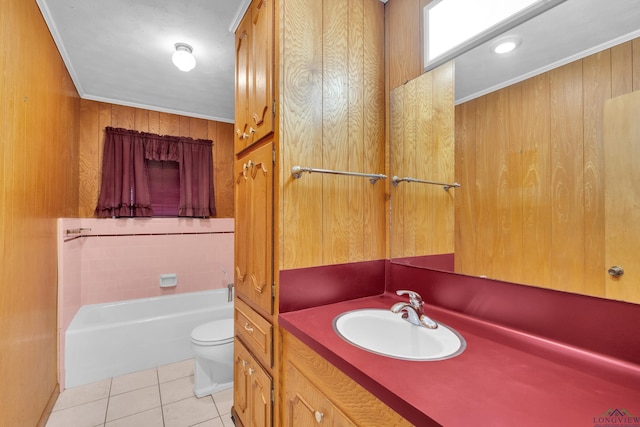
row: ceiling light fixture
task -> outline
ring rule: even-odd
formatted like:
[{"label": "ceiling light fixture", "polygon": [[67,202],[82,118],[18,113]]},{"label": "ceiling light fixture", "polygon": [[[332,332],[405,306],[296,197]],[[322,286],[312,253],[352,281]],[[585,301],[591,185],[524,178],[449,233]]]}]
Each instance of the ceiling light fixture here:
[{"label": "ceiling light fixture", "polygon": [[196,63],[195,58],[192,53],[193,50],[191,46],[185,43],[176,43],[175,46],[176,51],[172,54],[172,61],[176,67],[182,71],[187,72],[191,70],[195,67]]},{"label": "ceiling light fixture", "polygon": [[492,43],[492,49],[494,53],[500,54],[504,54],[512,51],[518,47],[522,43],[522,38],[518,36],[509,36],[511,37],[501,38]]}]

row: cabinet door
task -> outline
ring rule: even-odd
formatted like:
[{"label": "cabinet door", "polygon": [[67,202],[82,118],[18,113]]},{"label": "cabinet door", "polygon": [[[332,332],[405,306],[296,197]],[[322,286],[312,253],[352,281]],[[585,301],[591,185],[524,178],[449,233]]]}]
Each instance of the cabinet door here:
[{"label": "cabinet door", "polygon": [[273,7],[273,1],[267,0],[254,0],[251,7],[252,35],[252,54],[249,75],[249,128],[248,132],[252,143],[260,140],[273,131],[273,97],[272,93],[273,81],[273,63],[274,49],[273,42],[274,38],[273,25],[274,16]]},{"label": "cabinet door", "polygon": [[234,410],[243,425],[247,427],[272,427],[272,415],[273,407],[271,398],[273,381],[253,357],[249,351],[237,339],[234,344]]},{"label": "cabinet door", "polygon": [[250,383],[251,387],[250,398],[251,413],[249,427],[266,427],[272,425],[272,403],[271,399],[272,391],[272,380],[260,366],[254,361],[252,366],[249,370]]},{"label": "cabinet door", "polygon": [[234,144],[235,152],[238,153],[248,146],[249,142],[249,102],[248,98],[249,90],[249,66],[252,49],[250,45],[252,24],[250,13],[246,14],[236,31],[235,74],[235,133]]},{"label": "cabinet door", "polygon": [[355,427],[356,425],[350,420],[327,398],[301,373],[291,363],[287,363],[286,378],[286,395],[285,424],[287,427],[308,426],[316,426]]},{"label": "cabinet door", "polygon": [[273,306],[272,299],[273,265],[273,143],[269,143],[249,152],[236,162],[236,200],[237,204],[236,217],[238,224],[236,228],[236,292],[255,309],[267,317],[272,314]]},{"label": "cabinet door", "polygon": [[249,404],[249,394],[251,387],[250,382],[250,378],[248,374],[248,368],[250,361],[250,357],[248,353],[237,340],[234,343],[234,383],[233,390],[234,398],[233,407],[238,417],[243,425],[246,425],[250,415]]}]

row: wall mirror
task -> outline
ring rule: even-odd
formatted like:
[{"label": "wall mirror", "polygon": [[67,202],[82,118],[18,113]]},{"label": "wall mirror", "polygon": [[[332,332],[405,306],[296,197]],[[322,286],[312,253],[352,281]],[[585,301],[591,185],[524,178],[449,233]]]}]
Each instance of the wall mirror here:
[{"label": "wall mirror", "polygon": [[[435,269],[639,303],[640,292],[631,290],[640,280],[640,260],[623,260],[624,275],[616,277],[608,272],[619,262],[605,250],[632,236],[627,213],[623,229],[606,232],[615,211],[633,212],[635,208],[620,208],[609,203],[606,166],[621,157],[606,160],[612,153],[629,148],[612,149],[618,141],[609,120],[637,103],[613,101],[640,89],[640,9],[635,1],[568,0],[396,88],[390,94],[390,176],[459,183],[462,187],[445,190],[440,186],[402,182],[391,186],[391,220],[390,247],[392,262]],[[499,40],[516,35],[521,40],[517,49],[500,57],[491,50]],[[637,191],[640,184],[630,171],[625,188]]]}]

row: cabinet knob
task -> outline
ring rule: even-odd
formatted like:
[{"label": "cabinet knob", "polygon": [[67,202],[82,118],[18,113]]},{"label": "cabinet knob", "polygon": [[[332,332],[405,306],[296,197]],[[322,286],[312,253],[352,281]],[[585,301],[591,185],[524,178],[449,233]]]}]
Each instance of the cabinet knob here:
[{"label": "cabinet knob", "polygon": [[248,322],[245,322],[244,329],[249,332],[252,333],[253,333],[254,329],[251,327],[250,326]]},{"label": "cabinet knob", "polygon": [[244,360],[242,360],[242,366],[245,367],[247,366],[248,362]]},{"label": "cabinet knob", "polygon": [[322,412],[316,411],[315,412],[315,419],[317,423],[321,423],[323,421],[324,415]]},{"label": "cabinet knob", "polygon": [[614,277],[621,277],[624,273],[624,271],[622,267],[618,266],[611,266],[613,267],[609,268],[608,273],[609,274]]},{"label": "cabinet knob", "polygon": [[248,373],[249,375],[253,375],[255,372],[256,371],[252,368],[249,368]]},{"label": "cabinet knob", "polygon": [[255,129],[251,127],[250,126],[249,133],[250,135],[256,132],[256,129]]}]

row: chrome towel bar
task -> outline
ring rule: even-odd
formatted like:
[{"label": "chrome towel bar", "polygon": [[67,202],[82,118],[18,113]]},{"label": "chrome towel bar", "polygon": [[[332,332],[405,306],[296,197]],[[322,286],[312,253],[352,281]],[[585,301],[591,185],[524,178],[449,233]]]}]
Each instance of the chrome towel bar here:
[{"label": "chrome towel bar", "polygon": [[379,180],[383,179],[387,179],[387,176],[383,174],[371,174],[355,172],[341,171],[322,169],[304,167],[298,166],[294,166],[292,169],[292,175],[295,179],[299,179],[301,177],[303,172],[312,173],[320,173],[341,175],[356,176],[369,178],[370,182],[374,184]]},{"label": "chrome towel bar", "polygon": [[456,188],[461,186],[459,183],[455,182],[452,184],[433,181],[423,180],[418,179],[409,177],[400,178],[395,175],[392,179],[393,186],[397,186],[401,182],[409,182],[429,184],[443,186],[444,191],[448,191],[451,187]]}]

